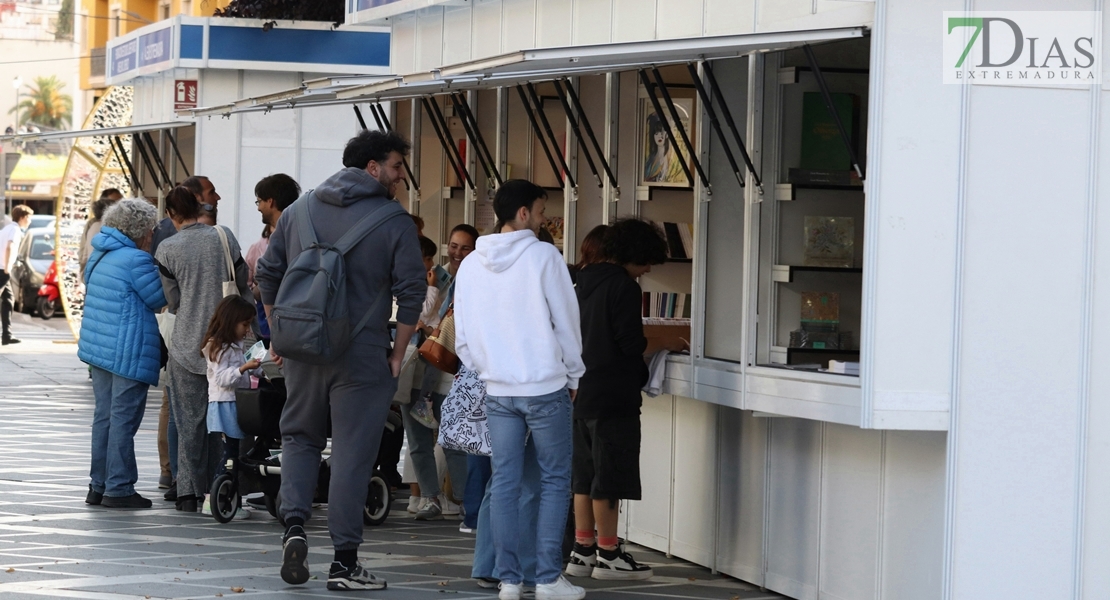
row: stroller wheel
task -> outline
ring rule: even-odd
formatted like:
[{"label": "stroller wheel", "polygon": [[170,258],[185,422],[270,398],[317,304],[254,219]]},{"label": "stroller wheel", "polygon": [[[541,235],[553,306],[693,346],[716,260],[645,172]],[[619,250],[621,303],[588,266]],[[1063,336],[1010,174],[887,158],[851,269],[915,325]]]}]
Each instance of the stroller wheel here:
[{"label": "stroller wheel", "polygon": [[272,495],[267,493],[264,498],[266,508],[270,515],[279,521],[282,527],[287,526],[280,515],[281,502],[280,501],[280,494]]},{"label": "stroller wheel", "polygon": [[213,517],[220,523],[226,523],[231,521],[237,513],[239,505],[239,496],[232,474],[224,473],[215,480],[210,497]]},{"label": "stroller wheel", "polygon": [[375,474],[370,481],[363,517],[364,524],[368,526],[379,526],[386,520],[390,511],[391,497],[389,486],[381,475]]}]

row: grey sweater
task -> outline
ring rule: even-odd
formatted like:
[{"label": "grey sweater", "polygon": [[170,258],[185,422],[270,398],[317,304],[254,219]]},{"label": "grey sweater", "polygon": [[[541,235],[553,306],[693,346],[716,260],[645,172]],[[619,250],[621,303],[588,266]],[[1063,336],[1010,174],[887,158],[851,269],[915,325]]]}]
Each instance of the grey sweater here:
[{"label": "grey sweater", "polygon": [[[203,224],[194,224],[183,228],[175,235],[164,240],[158,247],[155,258],[159,264],[165,294],[170,312],[176,315],[175,324],[169,350],[171,357],[192,373],[205,376],[207,367],[200,345],[216,307],[223,299],[223,283],[226,279],[226,264],[220,239],[214,228]],[[248,287],[248,271],[237,241],[231,231],[223,227],[228,239],[228,243],[235,270],[236,283],[242,297],[253,305],[255,300]]]},{"label": "grey sweater", "polygon": [[[397,302],[397,323],[416,324],[428,289],[415,225],[411,219],[397,217],[389,220],[351,249],[346,258],[348,305],[353,323],[360,321],[378,292],[390,294]],[[333,244],[360,219],[390,200],[382,186],[363,169],[347,168],[335,174],[310,193],[297,200],[297,206],[313,197],[312,210],[314,233],[321,244]],[[285,272],[304,246],[293,219],[301,214],[298,206],[283,212],[270,238],[268,250],[256,265],[255,278],[265,305],[273,305]],[[367,345],[390,349],[392,343],[388,328],[391,312],[390,302],[381,302],[363,330],[352,341],[352,349]]]}]

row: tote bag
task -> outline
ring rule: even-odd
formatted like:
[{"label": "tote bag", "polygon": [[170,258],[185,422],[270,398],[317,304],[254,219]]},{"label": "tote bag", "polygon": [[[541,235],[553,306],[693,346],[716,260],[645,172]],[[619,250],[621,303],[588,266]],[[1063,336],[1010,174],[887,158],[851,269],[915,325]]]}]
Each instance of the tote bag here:
[{"label": "tote bag", "polygon": [[454,380],[450,391],[442,405],[438,443],[445,448],[456,450],[479,456],[490,456],[492,452],[490,435],[485,408],[485,385],[478,377],[477,373],[460,364],[458,373]]},{"label": "tote bag", "polygon": [[235,277],[234,261],[232,259],[228,240],[223,228],[217,225],[215,228],[220,238],[228,274],[228,281],[223,281],[223,297],[240,295]]}]

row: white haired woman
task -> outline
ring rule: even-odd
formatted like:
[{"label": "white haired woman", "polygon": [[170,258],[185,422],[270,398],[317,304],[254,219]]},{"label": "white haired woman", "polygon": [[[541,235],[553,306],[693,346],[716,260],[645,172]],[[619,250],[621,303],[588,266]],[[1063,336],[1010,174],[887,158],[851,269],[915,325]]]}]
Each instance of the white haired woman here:
[{"label": "white haired woman", "polygon": [[113,508],[149,508],[153,504],[135,491],[134,485],[138,478],[134,449],[134,437],[143,418],[149,385],[157,385],[161,363],[161,342],[154,314],[167,304],[158,269],[148,250],[157,221],[155,208],[143,199],[125,199],[104,213],[102,230],[92,240],[93,250],[84,274],[86,293],[78,352],[79,359],[91,365],[95,402],[92,436],[90,483],[86,503]]}]

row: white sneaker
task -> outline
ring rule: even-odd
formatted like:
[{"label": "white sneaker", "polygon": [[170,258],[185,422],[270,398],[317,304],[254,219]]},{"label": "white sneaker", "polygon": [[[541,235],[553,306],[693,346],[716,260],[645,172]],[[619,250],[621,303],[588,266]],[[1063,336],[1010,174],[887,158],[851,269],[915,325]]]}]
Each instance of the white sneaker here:
[{"label": "white sneaker", "polygon": [[407,508],[407,512],[411,514],[415,514],[419,511],[422,499],[420,496],[410,496]]},{"label": "white sneaker", "polygon": [[244,505],[237,510],[232,520],[249,520],[253,513],[252,509],[248,506]]},{"label": "white sneaker", "polygon": [[561,575],[556,581],[546,584],[537,584],[535,596],[537,600],[580,600],[585,598],[586,593],[584,588],[573,585],[564,577]]},{"label": "white sneaker", "polygon": [[512,584],[501,582],[498,586],[500,590],[498,596],[498,600],[521,600],[523,593],[523,584]]},{"label": "white sneaker", "polygon": [[212,514],[211,509],[210,496],[209,494],[205,494],[204,500],[202,505],[201,512],[202,515],[211,516]]},{"label": "white sneaker", "polygon": [[463,512],[462,507],[446,497],[444,494],[439,494],[439,501],[443,516],[460,516]]},{"label": "white sneaker", "polygon": [[619,546],[616,550],[610,551],[599,548],[597,552],[596,564],[592,571],[592,578],[600,580],[638,580],[649,579],[654,575],[651,567],[637,563],[630,554],[624,551],[623,547]]}]

